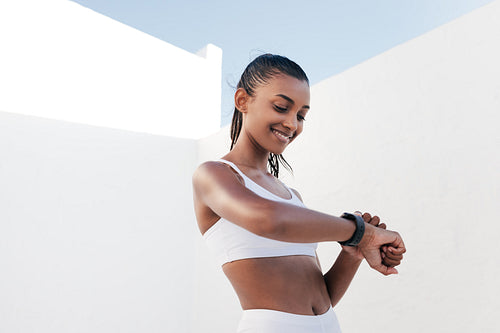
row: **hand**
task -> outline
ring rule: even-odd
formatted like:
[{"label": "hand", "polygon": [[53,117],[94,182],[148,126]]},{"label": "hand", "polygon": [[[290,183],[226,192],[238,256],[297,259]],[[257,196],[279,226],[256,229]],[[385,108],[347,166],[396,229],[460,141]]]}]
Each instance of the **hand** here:
[{"label": "hand", "polygon": [[399,272],[393,267],[400,263],[403,254],[406,250],[402,237],[396,232],[387,230],[381,227],[376,227],[371,223],[367,223],[365,226],[365,233],[358,247],[370,266],[384,275],[396,274]]},{"label": "hand", "polygon": [[391,246],[387,246],[386,245],[382,246],[381,251],[382,262],[385,266],[392,267],[398,266],[403,258],[404,249],[397,249]]},{"label": "hand", "polygon": [[[403,258],[403,249],[396,249],[390,246],[381,246],[381,252],[382,262],[385,266],[392,267],[398,266]],[[372,218],[369,213],[365,213],[361,215],[361,212],[357,211],[356,210],[355,214],[362,216],[365,222],[373,225],[382,229],[386,229],[387,227],[385,223],[380,223],[379,224],[380,220],[377,215]]]},{"label": "hand", "polygon": [[[377,227],[381,228],[386,229],[386,225],[384,223],[380,223],[380,218],[377,216],[371,217],[370,213],[365,213],[363,214],[359,211],[355,211],[354,214],[362,217],[365,222]],[[364,257],[358,246],[342,246],[343,251],[350,255],[355,259],[361,260],[365,258]],[[385,265],[388,266],[390,265]]]}]

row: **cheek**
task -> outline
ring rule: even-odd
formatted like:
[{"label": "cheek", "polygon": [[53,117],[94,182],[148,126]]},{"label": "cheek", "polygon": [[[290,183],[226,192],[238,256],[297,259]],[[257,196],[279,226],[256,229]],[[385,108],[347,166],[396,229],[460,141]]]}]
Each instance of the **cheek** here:
[{"label": "cheek", "polygon": [[298,122],[297,131],[296,129],[296,134],[297,136],[302,133],[303,129],[303,122],[299,123]]},{"label": "cheek", "polygon": [[299,123],[295,132],[295,134],[293,138],[292,137],[292,141],[295,141],[300,134],[302,133],[303,129],[303,125]]}]

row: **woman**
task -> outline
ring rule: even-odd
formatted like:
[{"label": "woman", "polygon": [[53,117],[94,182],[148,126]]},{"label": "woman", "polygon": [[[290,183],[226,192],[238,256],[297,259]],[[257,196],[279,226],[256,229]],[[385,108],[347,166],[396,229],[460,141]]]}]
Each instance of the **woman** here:
[{"label": "woman", "polygon": [[[289,188],[278,180],[279,164],[290,167],[280,154],[303,131],[303,123],[309,110],[310,91],[307,76],[297,64],[287,58],[275,55],[265,54],[252,61],[243,72],[234,97],[235,107],[231,131],[232,144],[229,152],[221,160],[206,162],[199,166],[193,176],[195,210],[199,228],[237,294],[244,312],[237,332],[260,333],[285,332],[341,332],[333,308],[344,294],[363,259],[373,268],[385,275],[398,273],[394,266],[399,264],[405,251],[403,240],[398,233],[386,230],[377,217],[369,214],[345,214],[343,219],[305,208],[298,192]],[[315,252],[317,241],[340,241],[343,249],[332,267],[324,276]]]}]

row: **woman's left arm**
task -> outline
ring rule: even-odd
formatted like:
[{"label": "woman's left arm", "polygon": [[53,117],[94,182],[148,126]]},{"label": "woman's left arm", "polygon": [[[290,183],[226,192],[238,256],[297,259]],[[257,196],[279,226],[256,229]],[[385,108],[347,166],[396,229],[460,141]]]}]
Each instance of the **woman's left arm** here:
[{"label": "woman's left arm", "polygon": [[331,268],[324,276],[325,283],[329,294],[332,307],[336,305],[344,295],[356,273],[363,259],[344,250],[342,250]]},{"label": "woman's left arm", "polygon": [[[363,255],[358,247],[354,247],[342,246],[342,250],[334,264],[326,274],[324,274],[324,278],[329,294],[332,305],[332,307],[336,305],[344,295],[356,273],[363,259]],[[394,267],[400,264],[404,254],[391,247],[383,246],[381,250],[384,265],[390,267]],[[378,216],[372,216],[368,213],[355,212],[355,214],[362,216],[365,222],[377,227],[384,229],[386,229],[385,223],[380,223],[380,220]]]},{"label": "woman's left arm", "polygon": [[[345,293],[358,269],[363,259],[363,256],[357,248],[351,249],[343,249],[330,269],[324,276],[325,281],[331,301],[332,307],[335,306]],[[303,201],[299,192],[295,189],[291,189],[301,201]],[[316,258],[319,269],[321,270],[321,266],[318,255],[316,253]]]}]

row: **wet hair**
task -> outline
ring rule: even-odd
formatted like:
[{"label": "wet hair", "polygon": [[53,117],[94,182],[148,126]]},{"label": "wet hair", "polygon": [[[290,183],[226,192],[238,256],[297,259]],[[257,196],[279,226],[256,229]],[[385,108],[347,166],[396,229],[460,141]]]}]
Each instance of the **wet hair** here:
[{"label": "wet hair", "polygon": [[[304,81],[309,84],[307,76],[300,66],[291,60],[283,56],[270,54],[263,54],[252,61],[246,68],[242,74],[236,89],[243,88],[249,96],[254,96],[255,90],[258,86],[266,84],[268,80],[278,75],[283,74],[293,77],[299,80]],[[279,165],[282,164],[288,171],[292,172],[292,168],[282,155],[270,153],[268,160],[268,166],[269,170],[275,177],[279,177]],[[243,120],[241,112],[235,107],[232,120],[230,136],[231,136],[231,145],[230,150],[234,147],[240,134]]]}]

